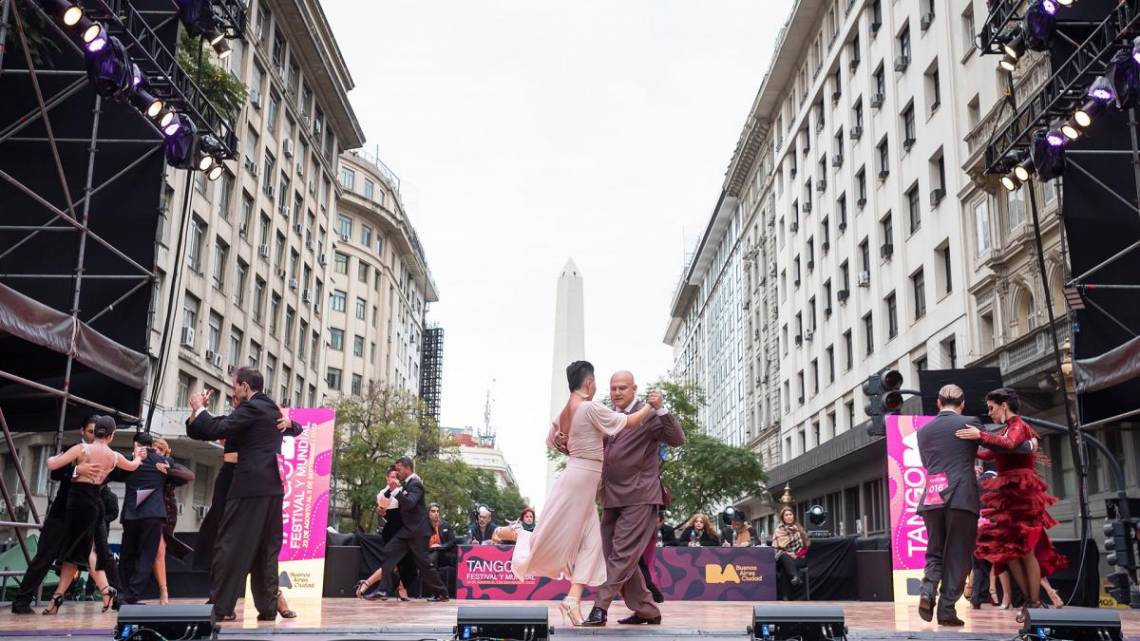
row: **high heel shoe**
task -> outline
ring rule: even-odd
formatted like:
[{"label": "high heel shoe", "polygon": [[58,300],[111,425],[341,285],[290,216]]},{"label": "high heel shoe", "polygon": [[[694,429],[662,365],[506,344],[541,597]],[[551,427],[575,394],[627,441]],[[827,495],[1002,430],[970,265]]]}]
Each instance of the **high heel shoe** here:
[{"label": "high heel shoe", "polygon": [[1053,608],[1059,609],[1064,607],[1064,601],[1059,594],[1056,589],[1050,589],[1045,590],[1050,600],[1051,604]]},{"label": "high heel shoe", "polygon": [[1043,603],[1039,601],[1034,602],[1028,602],[1024,605],[1016,618],[1016,623],[1025,623],[1029,617],[1028,611],[1031,609],[1039,609],[1044,607]]},{"label": "high heel shoe", "polygon": [[359,598],[364,599],[366,591],[373,585],[366,580],[361,580],[356,583],[355,589],[355,595]]},{"label": "high heel shoe", "polygon": [[996,592],[991,590],[989,594],[990,598],[990,604],[995,607],[1000,607],[1001,605],[998,596]]},{"label": "high heel shoe", "polygon": [[580,599],[567,596],[560,602],[559,609],[563,617],[564,624],[568,618],[571,625],[576,627],[581,625],[582,621],[582,616],[580,610]]},{"label": "high heel shoe", "polygon": [[397,594],[399,601],[405,602],[410,601],[410,599],[407,593],[406,589],[401,587],[397,589]]},{"label": "high heel shoe", "polygon": [[296,612],[288,608],[288,604],[282,605],[280,590],[278,593],[278,602],[277,613],[284,619],[293,619],[298,617]]},{"label": "high heel shoe", "polygon": [[[102,612],[107,612],[108,610],[112,610],[118,611],[120,607],[121,603],[117,590],[112,586],[108,585],[100,591],[103,596],[103,607]],[[161,590],[165,593],[165,588]]]},{"label": "high heel shoe", "polygon": [[58,612],[64,600],[64,595],[59,593],[54,594],[49,602],[49,607],[42,611],[42,615],[56,615]]}]

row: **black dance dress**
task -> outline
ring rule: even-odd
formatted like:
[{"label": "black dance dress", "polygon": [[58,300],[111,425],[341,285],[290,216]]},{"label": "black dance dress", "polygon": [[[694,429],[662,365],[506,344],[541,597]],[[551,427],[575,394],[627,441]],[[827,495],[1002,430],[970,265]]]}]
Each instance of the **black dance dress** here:
[{"label": "black dance dress", "polygon": [[93,547],[96,552],[96,570],[105,570],[110,551],[105,526],[105,510],[101,486],[73,480],[70,484],[67,500],[68,510],[66,516],[65,538],[60,558],[61,562],[73,564],[84,570],[89,570],[89,557]]}]

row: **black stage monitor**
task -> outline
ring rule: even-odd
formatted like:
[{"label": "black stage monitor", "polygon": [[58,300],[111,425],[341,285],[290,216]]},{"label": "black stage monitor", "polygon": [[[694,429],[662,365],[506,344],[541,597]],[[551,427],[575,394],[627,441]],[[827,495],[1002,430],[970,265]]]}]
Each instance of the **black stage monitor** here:
[{"label": "black stage monitor", "polygon": [[212,605],[123,605],[119,611],[114,633],[116,640],[139,639],[146,641],[163,638],[184,640],[217,639],[218,628],[214,615]]},{"label": "black stage monitor", "polygon": [[1000,368],[970,368],[968,369],[934,370],[924,370],[919,372],[919,384],[922,395],[923,415],[934,416],[938,412],[936,404],[939,389],[944,385],[954,383],[964,390],[966,402],[965,415],[980,417],[984,423],[989,422],[985,398],[988,393],[1003,386]]},{"label": "black stage monitor", "polygon": [[1022,627],[1021,634],[1041,640],[1054,639],[1064,639],[1068,641],[1121,641],[1122,637],[1121,623],[1119,614],[1113,610],[1090,609],[1029,609],[1027,618]]},{"label": "black stage monitor", "polygon": [[457,614],[457,623],[454,630],[455,640],[460,641],[482,638],[510,639],[517,641],[547,641],[550,636],[548,610],[544,607],[487,607],[459,606]]},{"label": "black stage monitor", "polygon": [[800,641],[842,641],[846,639],[847,632],[843,608],[831,606],[756,605],[753,612],[753,625],[747,630],[752,638],[758,641],[783,641],[796,638]]}]

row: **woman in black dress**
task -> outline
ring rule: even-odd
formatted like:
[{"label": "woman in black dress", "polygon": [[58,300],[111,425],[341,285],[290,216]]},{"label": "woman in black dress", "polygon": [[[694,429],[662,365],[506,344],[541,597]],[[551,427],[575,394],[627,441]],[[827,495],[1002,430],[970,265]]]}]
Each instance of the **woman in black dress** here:
[{"label": "woman in black dress", "polygon": [[[167,481],[164,487],[164,499],[167,516],[154,565],[154,576],[159,587],[160,604],[165,605],[169,603],[169,598],[166,568],[166,558],[167,552],[178,559],[182,559],[194,550],[175,536],[175,531],[178,519],[178,505],[176,488],[195,479],[194,473],[184,466],[175,462],[167,470]],[[154,448],[158,453],[172,460],[172,451],[167,441],[162,438],[154,438]]]},{"label": "woman in black dress", "polygon": [[[145,455],[137,446],[133,460],[129,460],[110,449],[109,443],[114,434],[115,424],[112,418],[100,415],[95,422],[95,442],[78,444],[48,459],[48,468],[53,471],[73,464],[96,463],[101,471],[76,476],[72,479],[67,500],[66,533],[60,559],[61,564],[60,581],[47,609],[42,612],[46,615],[56,615],[63,602],[64,596],[81,569],[90,569],[104,598],[104,612],[111,608],[116,599],[116,590],[107,583],[105,575],[100,572],[106,565],[108,548],[103,524],[105,510],[101,488],[108,475],[116,468],[132,471],[138,468]],[[93,568],[89,561],[95,551],[96,562]]]}]

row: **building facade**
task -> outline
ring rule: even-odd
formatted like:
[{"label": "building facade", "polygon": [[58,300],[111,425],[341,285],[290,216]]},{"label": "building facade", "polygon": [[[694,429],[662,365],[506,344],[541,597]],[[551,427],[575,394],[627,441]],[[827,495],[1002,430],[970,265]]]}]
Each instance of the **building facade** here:
[{"label": "building facade", "polygon": [[328,353],[325,379],[330,400],[343,395],[362,395],[372,386],[395,387],[419,395],[421,361],[427,305],[438,300],[437,289],[429,271],[424,250],[401,202],[396,176],[379,159],[360,152],[348,152],[341,157],[338,179],[341,194],[332,226],[332,250],[329,256],[329,317],[327,341]]}]

